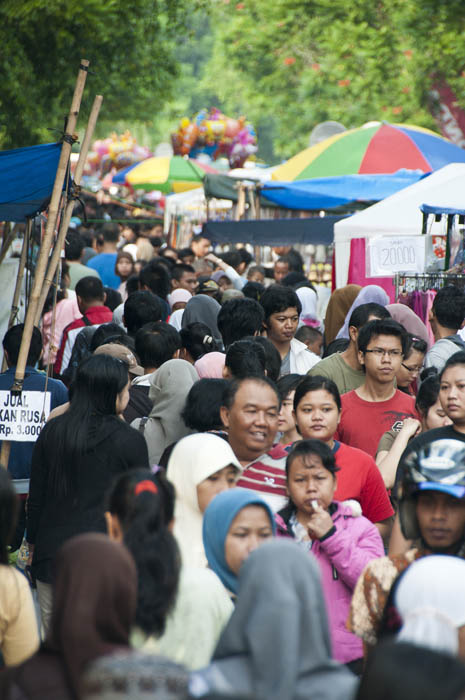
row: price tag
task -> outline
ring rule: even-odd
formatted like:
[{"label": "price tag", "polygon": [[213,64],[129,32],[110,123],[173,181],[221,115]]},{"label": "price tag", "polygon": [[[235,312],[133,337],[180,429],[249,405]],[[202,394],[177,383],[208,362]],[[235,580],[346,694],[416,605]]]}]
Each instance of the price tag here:
[{"label": "price tag", "polygon": [[50,391],[45,393],[37,391],[25,391],[17,395],[5,390],[0,390],[0,439],[4,440],[26,442],[35,441],[50,413],[51,397]]},{"label": "price tag", "polygon": [[426,236],[420,235],[419,236],[383,237],[369,239],[368,245],[369,263],[369,276],[374,277],[378,277],[393,276],[397,273],[423,273],[425,268],[425,250]]}]

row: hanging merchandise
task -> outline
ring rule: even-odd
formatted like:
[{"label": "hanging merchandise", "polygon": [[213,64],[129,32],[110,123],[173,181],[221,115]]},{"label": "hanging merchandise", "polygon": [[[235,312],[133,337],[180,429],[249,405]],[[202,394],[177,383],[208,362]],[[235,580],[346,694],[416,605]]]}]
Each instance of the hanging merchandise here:
[{"label": "hanging merchandise", "polygon": [[202,109],[190,120],[187,116],[181,119],[178,130],[170,135],[174,153],[196,159],[200,154],[205,154],[214,160],[222,156],[227,156],[231,168],[241,168],[249,156],[256,154],[257,148],[257,139],[255,130],[251,122],[246,122],[245,117],[234,119],[226,116],[215,107],[210,110]]}]

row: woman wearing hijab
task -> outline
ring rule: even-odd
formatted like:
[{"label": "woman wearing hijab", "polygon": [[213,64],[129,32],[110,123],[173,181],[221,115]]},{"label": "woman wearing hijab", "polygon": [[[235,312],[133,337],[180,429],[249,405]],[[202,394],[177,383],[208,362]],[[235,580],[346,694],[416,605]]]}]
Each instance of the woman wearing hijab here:
[{"label": "woman wearing hijab", "polygon": [[311,557],[307,556],[293,543],[282,541],[272,541],[263,545],[253,552],[241,568],[239,579],[239,591],[235,610],[220,639],[210,667],[191,676],[191,694],[198,698],[212,691],[237,693],[268,700],[307,700],[312,697],[321,700],[347,700],[353,697],[357,682],[355,676],[332,659],[326,612],[317,566]]},{"label": "woman wearing hijab", "polygon": [[301,287],[295,290],[302,306],[302,310],[299,319],[299,327],[305,325],[316,328],[319,328],[321,324],[317,314],[317,308],[318,298],[316,293],[314,290],[307,287]]},{"label": "woman wearing hijab", "polygon": [[254,492],[247,489],[235,488],[219,494],[211,501],[204,514],[203,527],[203,540],[209,567],[215,572],[227,590],[232,594],[237,595],[239,571],[243,563],[252,551],[269,539],[275,534],[276,530],[273,514],[267,503]]},{"label": "woman wearing hijab", "polygon": [[185,360],[175,359],[166,362],[155,372],[151,376],[150,381],[149,398],[153,406],[148,418],[137,418],[130,425],[143,433],[148,447],[149,461],[151,465],[158,464],[161,457],[166,448],[191,432],[184,422],[181,416],[189,391],[194,383],[199,377],[193,366]]},{"label": "woman wearing hijab", "polygon": [[194,366],[200,378],[223,378],[223,372],[225,364],[225,354],[218,352],[213,352],[205,354],[194,363]]},{"label": "woman wearing hijab", "polygon": [[56,558],[52,617],[49,632],[39,651],[26,662],[0,675],[0,697],[4,700],[20,698],[27,700],[43,699],[78,700],[82,695],[81,681],[83,673],[88,664],[102,656],[128,650],[130,632],[136,609],[137,597],[137,577],[135,565],[128,551],[122,546],[111,541],[107,536],[99,534],[85,534],[71,539],[63,545]]},{"label": "woman wearing hijab", "polygon": [[349,338],[349,321],[354,310],[363,304],[370,303],[376,303],[382,306],[386,306],[389,302],[389,298],[385,290],[377,285],[369,285],[361,289],[361,290],[353,302],[345,317],[344,324],[337,334],[336,338]]},{"label": "woman wearing hijab", "polygon": [[205,567],[207,563],[202,538],[202,526],[203,514],[210,501],[220,492],[234,487],[242,469],[229,444],[219,436],[208,433],[200,433],[183,438],[172,451],[168,464],[167,473],[168,480],[174,485],[176,492],[174,531],[181,553],[183,566]]},{"label": "woman wearing hijab", "polygon": [[426,342],[428,349],[430,346],[430,341],[427,328],[423,322],[415,312],[409,307],[404,304],[394,303],[396,304],[388,304],[386,308],[390,313],[392,318],[403,326],[407,332],[413,336]]},{"label": "woman wearing hijab", "polygon": [[324,325],[325,329],[324,338],[325,336],[325,348],[333,341],[344,324],[347,313],[358,294],[362,288],[358,285],[351,284],[335,290],[332,294],[327,306]]},{"label": "woman wearing hijab", "polygon": [[465,586],[465,562],[460,556],[430,555],[413,562],[398,578],[390,595],[391,602],[387,603],[384,619],[384,632],[397,632],[397,639],[402,642],[407,642],[455,655],[465,662],[465,599],[463,593]]},{"label": "woman wearing hijab", "polygon": [[217,319],[221,306],[216,300],[205,294],[198,294],[188,301],[182,319],[182,328],[186,328],[190,324],[196,322],[200,322],[205,324],[209,328],[214,339],[222,345],[222,339],[217,324]]},{"label": "woman wearing hijab", "polygon": [[192,298],[192,294],[187,290],[182,288],[178,288],[168,295],[167,300],[170,306],[171,312],[173,313],[178,310],[184,310],[188,302]]}]

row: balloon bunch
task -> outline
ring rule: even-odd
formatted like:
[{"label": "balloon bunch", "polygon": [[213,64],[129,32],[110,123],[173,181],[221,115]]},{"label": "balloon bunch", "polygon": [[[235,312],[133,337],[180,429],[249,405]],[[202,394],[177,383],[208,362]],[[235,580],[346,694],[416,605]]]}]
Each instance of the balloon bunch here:
[{"label": "balloon bunch", "polygon": [[187,155],[191,158],[195,158],[202,153],[209,155],[213,160],[223,156],[227,156],[231,167],[242,167],[246,159],[257,151],[257,137],[253,126],[242,117],[235,119],[226,116],[216,108],[209,110],[203,109],[194,116],[191,121],[187,116],[181,119],[178,130],[170,135],[174,153],[178,155]]},{"label": "balloon bunch", "polygon": [[127,129],[123,134],[119,135],[114,132],[108,138],[101,140],[96,140],[93,144],[92,149],[89,153],[87,158],[88,174],[95,174],[102,178],[113,168],[119,170],[139,162],[153,155],[148,148],[138,145],[135,139]]}]

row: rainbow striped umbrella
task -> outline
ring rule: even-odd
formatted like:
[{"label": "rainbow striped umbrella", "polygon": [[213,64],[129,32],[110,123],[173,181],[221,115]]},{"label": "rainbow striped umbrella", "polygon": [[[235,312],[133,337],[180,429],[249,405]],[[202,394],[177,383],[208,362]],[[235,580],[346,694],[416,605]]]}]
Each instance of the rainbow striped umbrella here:
[{"label": "rainbow striped umbrella", "polygon": [[431,131],[417,126],[383,123],[368,124],[368,125],[336,134],[301,152],[273,171],[272,180],[291,181],[320,177],[360,174],[393,173],[400,169],[417,170],[428,172],[438,169],[452,162],[465,162],[465,150],[455,145]]},{"label": "rainbow striped umbrella", "polygon": [[113,179],[113,183],[122,184],[126,183],[134,188],[148,190],[159,190],[166,193],[173,192],[178,193],[201,187],[205,171],[191,160],[178,156],[169,156],[165,157],[151,157],[131,167],[119,172]]}]

